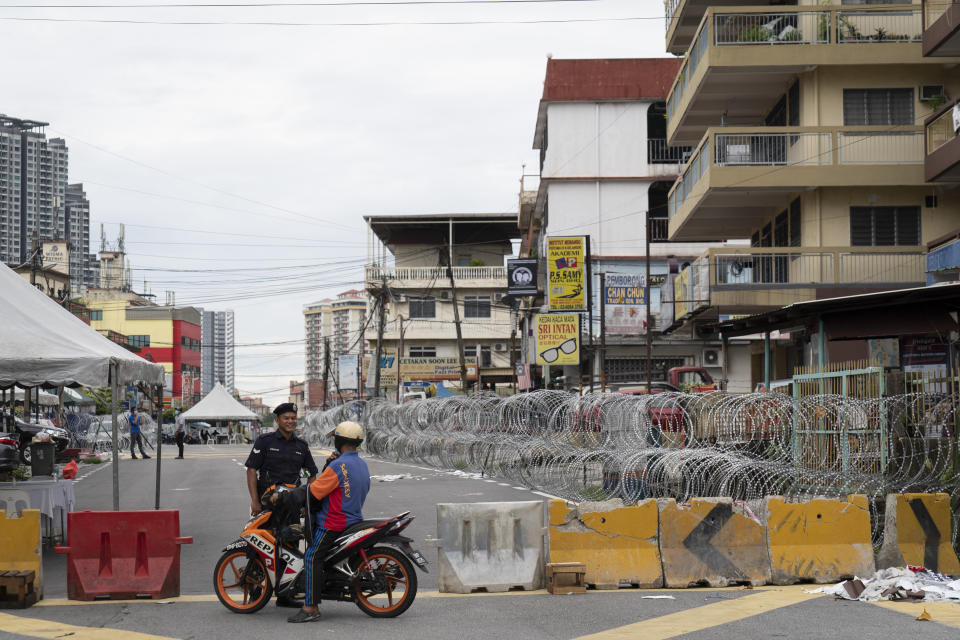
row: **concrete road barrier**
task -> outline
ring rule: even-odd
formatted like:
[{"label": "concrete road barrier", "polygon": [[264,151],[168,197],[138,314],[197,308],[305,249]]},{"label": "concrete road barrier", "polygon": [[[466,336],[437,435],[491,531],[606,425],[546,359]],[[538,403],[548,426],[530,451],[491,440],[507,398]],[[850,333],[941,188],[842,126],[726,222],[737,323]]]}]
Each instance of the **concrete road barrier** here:
[{"label": "concrete road barrier", "polygon": [[41,532],[40,511],[36,509],[24,509],[19,518],[8,518],[6,513],[0,509],[0,571],[35,571],[34,590],[38,599],[43,597],[42,537]]},{"label": "concrete road barrier", "polygon": [[595,588],[614,589],[623,586],[654,588],[663,586],[663,576],[658,539],[658,513],[656,501],[647,499],[634,506],[624,507],[620,501],[600,503],[585,503],[572,507],[562,500],[552,500],[550,507],[550,562],[580,562],[586,565],[585,582]]},{"label": "concrete road barrier", "polygon": [[437,504],[439,575],[439,591],[448,593],[501,592],[513,589],[533,590],[544,587],[545,548],[544,539],[544,502],[524,502]]},{"label": "concrete road barrier", "polygon": [[674,499],[659,500],[660,544],[666,586],[680,588],[699,585],[717,587],[747,583],[757,586],[769,583],[771,574],[766,544],[765,527],[729,498],[693,498],[689,505],[678,505]]},{"label": "concrete road barrier", "polygon": [[931,494],[888,494],[886,501],[883,544],[878,555],[878,565],[882,568],[907,565],[922,566],[932,570],[951,575],[960,574],[960,563],[951,543],[951,513],[950,496],[945,493]]},{"label": "concrete road barrier", "polygon": [[791,503],[778,496],[768,496],[765,503],[772,580],[774,584],[791,584],[803,581],[830,583],[858,576],[871,576],[875,570],[871,537],[869,505],[865,495],[850,495],[847,501],[818,499],[797,503]]}]

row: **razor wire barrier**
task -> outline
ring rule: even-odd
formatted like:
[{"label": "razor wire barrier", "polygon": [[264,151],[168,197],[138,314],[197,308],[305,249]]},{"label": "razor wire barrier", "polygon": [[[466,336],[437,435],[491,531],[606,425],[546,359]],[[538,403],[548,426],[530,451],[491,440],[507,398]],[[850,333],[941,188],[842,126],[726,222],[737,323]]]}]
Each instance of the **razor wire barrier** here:
[{"label": "razor wire barrier", "polygon": [[[621,499],[629,503],[648,498],[672,498],[684,503],[691,498],[724,496],[759,504],[769,494],[797,500],[862,493],[870,497],[875,543],[879,543],[883,517],[883,497],[889,493],[948,492],[955,506],[960,502],[959,456],[956,435],[960,398],[944,393],[913,393],[876,398],[853,398],[831,393],[796,397],[780,393],[661,393],[646,395],[591,393],[581,396],[557,390],[541,390],[502,398],[492,393],[409,401],[399,405],[382,399],[356,402],[307,414],[302,435],[313,445],[332,445],[329,435],[341,420],[361,421],[366,431],[365,450],[384,459],[442,469],[453,469],[497,477],[575,502]],[[954,515],[953,537],[956,543],[958,516]]]}]

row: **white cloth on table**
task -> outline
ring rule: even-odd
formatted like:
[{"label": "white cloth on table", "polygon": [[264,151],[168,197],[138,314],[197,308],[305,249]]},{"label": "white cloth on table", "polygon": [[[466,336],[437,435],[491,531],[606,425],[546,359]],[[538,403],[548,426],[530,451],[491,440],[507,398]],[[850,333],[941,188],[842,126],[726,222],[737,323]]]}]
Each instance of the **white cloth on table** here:
[{"label": "white cloth on table", "polygon": [[67,529],[67,518],[66,514],[74,510],[75,498],[73,482],[69,480],[51,478],[47,479],[32,478],[28,480],[15,483],[7,482],[0,483],[0,501],[5,493],[26,493],[29,497],[29,504],[27,508],[40,510],[41,516],[50,522],[53,535],[59,535],[66,539]]}]

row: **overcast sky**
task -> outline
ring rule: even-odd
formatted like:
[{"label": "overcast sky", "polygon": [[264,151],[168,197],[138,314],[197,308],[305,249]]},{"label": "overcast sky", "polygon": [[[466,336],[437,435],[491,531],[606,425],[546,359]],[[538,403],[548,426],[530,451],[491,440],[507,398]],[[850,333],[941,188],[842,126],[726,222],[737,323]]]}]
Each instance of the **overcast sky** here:
[{"label": "overcast sky", "polygon": [[[535,174],[539,156],[531,147],[547,58],[654,57],[664,56],[663,3],[656,0],[599,0],[588,2],[464,5],[167,8],[0,8],[0,49],[7,61],[0,90],[0,113],[50,122],[47,135],[65,137],[70,151],[70,182],[84,182],[91,204],[91,251],[99,250],[99,223],[104,222],[111,240],[123,222],[137,290],[146,285],[163,303],[164,290],[176,290],[177,303],[236,311],[237,387],[245,394],[264,395],[270,405],[285,399],[289,379],[303,379],[303,305],[361,284],[367,241],[362,215],[478,211],[515,211],[522,165]],[[98,21],[352,23],[556,20],[617,19],[592,22],[513,24],[350,26],[177,25]]]}]

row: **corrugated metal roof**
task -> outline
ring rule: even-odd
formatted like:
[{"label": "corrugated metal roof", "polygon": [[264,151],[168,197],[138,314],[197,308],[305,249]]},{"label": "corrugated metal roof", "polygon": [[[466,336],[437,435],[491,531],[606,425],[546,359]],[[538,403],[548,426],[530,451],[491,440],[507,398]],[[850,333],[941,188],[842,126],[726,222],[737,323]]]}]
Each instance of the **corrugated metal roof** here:
[{"label": "corrugated metal roof", "polygon": [[664,101],[682,63],[682,58],[639,58],[633,59],[548,59],[542,101],[556,101],[641,100]]}]

